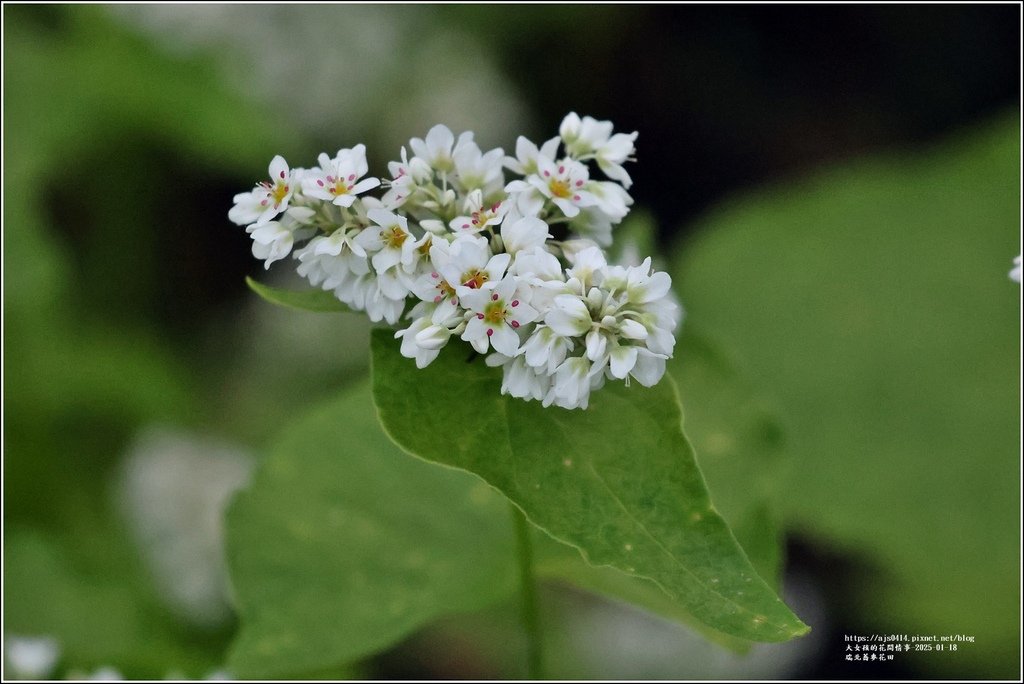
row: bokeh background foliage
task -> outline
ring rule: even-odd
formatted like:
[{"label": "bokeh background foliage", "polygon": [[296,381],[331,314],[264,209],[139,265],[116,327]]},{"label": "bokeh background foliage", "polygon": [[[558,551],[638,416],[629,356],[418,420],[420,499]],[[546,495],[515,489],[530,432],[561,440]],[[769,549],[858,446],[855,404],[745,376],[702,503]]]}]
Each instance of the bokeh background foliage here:
[{"label": "bokeh background foliage", "polygon": [[[17,634],[54,634],[62,644],[62,670],[114,665],[131,677],[200,676],[226,663],[242,676],[517,676],[521,652],[507,563],[512,537],[503,502],[471,477],[410,460],[377,432],[364,384],[368,330],[359,316],[274,310],[245,289],[243,275],[274,281],[249,256],[247,238],[225,220],[231,195],[261,176],[273,153],[307,165],[318,151],[366,140],[376,169],[436,121],[477,131],[481,144],[513,147],[516,132],[543,140],[573,108],[640,132],[635,196],[651,212],[624,229],[662,251],[689,315],[671,371],[681,388],[685,425],[714,501],[763,578],[810,589],[814,632],[799,645],[712,651],[672,625],[686,621],[658,590],[540,543],[553,676],[694,677],[811,675],[1012,677],[1019,671],[1019,289],[1004,277],[1019,242],[1018,16],[996,8],[658,8],[344,7],[205,9],[4,6],[4,629]],[[237,616],[204,625],[170,605],[119,495],[120,469],[140,430],[157,423],[232,440],[268,457],[231,510],[227,542]],[[842,633],[973,634],[957,654],[908,656],[894,666],[842,670]],[[343,31],[367,36],[342,61],[325,52],[322,69],[309,69],[308,46]],[[671,622],[642,622],[566,585],[637,604]],[[610,615],[622,650],[613,666],[595,646]],[[387,55],[416,38],[418,65],[413,71]],[[545,46],[566,37],[561,55],[575,78],[562,78]],[[326,627],[358,615],[378,631]],[[346,541],[321,554],[322,537]],[[430,76],[438,87],[416,90]]]}]

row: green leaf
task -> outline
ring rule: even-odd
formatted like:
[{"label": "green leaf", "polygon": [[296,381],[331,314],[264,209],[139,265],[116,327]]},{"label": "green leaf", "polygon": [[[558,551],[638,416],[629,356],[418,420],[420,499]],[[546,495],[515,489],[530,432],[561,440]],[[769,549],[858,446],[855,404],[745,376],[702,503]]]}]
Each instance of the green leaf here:
[{"label": "green leaf", "polygon": [[977,639],[950,658],[921,657],[915,665],[952,677],[1006,678],[1019,674],[1020,287],[1006,276],[1020,248],[1020,156],[1019,113],[1004,120],[917,157],[880,157],[816,175],[791,188],[771,188],[718,209],[681,253],[675,277],[690,319],[714,330],[742,361],[759,390],[776,398],[794,459],[781,496],[786,523],[811,539],[868,561],[875,572],[861,575],[848,602],[866,633],[973,634]]},{"label": "green leaf", "polygon": [[337,299],[332,292],[317,289],[299,290],[285,290],[261,284],[247,276],[246,283],[250,289],[262,298],[270,303],[295,309],[321,313],[351,312],[350,308]]},{"label": "green leaf", "polygon": [[595,393],[588,411],[567,411],[500,395],[500,371],[466,361],[463,349],[451,344],[427,369],[417,370],[412,360],[402,358],[389,331],[377,330],[372,335],[374,394],[382,424],[399,445],[422,458],[476,473],[511,499],[533,523],[558,540],[576,547],[592,565],[610,565],[623,572],[652,580],[706,625],[734,636],[755,641],[785,641],[808,631],[757,575],[717,511],[711,506],[704,482],[682,430],[678,398],[670,378],[650,389],[612,384]]},{"label": "green leaf", "polygon": [[[772,413],[759,402],[741,374],[711,339],[687,324],[677,346],[675,355],[668,368],[679,384],[686,416],[686,432],[698,451],[698,464],[708,483],[716,509],[720,511],[760,576],[772,587],[780,587],[783,542],[775,500],[784,459],[781,448],[782,430]],[[737,652],[747,652],[752,643],[715,631],[696,620],[686,609],[650,581],[628,575],[612,568],[588,566],[572,548],[537,534],[538,576],[568,582],[594,592],[636,605],[661,616],[690,626],[709,640]]]},{"label": "green leaf", "polygon": [[511,516],[506,500],[485,484],[468,474],[427,464],[403,454],[381,431],[367,386],[323,405],[298,421],[281,436],[257,474],[252,488],[236,498],[228,514],[229,562],[242,626],[228,658],[231,671],[244,678],[281,676],[334,667],[379,652],[436,617],[479,609],[509,596],[516,587]]}]

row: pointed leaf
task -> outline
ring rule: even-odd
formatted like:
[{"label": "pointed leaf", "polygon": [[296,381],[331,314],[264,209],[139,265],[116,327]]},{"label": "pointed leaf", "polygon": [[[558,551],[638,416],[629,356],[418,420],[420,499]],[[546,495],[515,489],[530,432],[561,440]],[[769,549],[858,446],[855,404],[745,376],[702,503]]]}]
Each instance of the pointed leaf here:
[{"label": "pointed leaf", "polygon": [[317,289],[301,290],[287,290],[264,285],[246,276],[246,283],[251,290],[265,300],[273,304],[308,311],[322,313],[351,312],[350,308],[335,297],[332,292]]},{"label": "pointed leaf", "polygon": [[376,330],[372,338],[374,394],[382,424],[399,445],[422,458],[476,473],[511,499],[536,524],[556,539],[576,547],[592,565],[610,565],[624,572],[652,580],[705,624],[728,634],[753,641],[785,641],[809,630],[758,576],[710,501],[691,449],[681,429],[682,418],[674,385],[669,378],[651,389],[612,383],[595,394],[587,411],[567,411],[500,395],[500,372],[480,362],[467,363],[461,348],[451,344],[427,369],[416,370],[414,362],[401,356],[390,331]]},{"label": "pointed leaf", "polygon": [[242,626],[229,656],[229,669],[241,677],[275,677],[336,667],[380,651],[439,616],[479,609],[508,596],[515,588],[512,523],[506,501],[479,479],[458,471],[436,467],[403,454],[381,431],[367,386],[313,410],[283,434],[258,472],[252,488],[235,499],[228,516],[228,556]]}]

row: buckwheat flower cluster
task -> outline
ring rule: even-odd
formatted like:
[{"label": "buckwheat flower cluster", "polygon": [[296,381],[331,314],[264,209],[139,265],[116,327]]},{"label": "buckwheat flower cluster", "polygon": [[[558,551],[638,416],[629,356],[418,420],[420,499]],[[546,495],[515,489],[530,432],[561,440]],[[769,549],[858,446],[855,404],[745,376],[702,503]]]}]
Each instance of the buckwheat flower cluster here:
[{"label": "buckwheat flower cluster", "polygon": [[[502,393],[569,409],[587,408],[591,392],[610,380],[657,384],[673,351],[681,310],[671,297],[669,275],[652,270],[650,257],[634,267],[609,264],[604,249],[612,244],[613,229],[629,213],[631,179],[623,164],[632,160],[637,133],[614,133],[612,123],[570,113],[561,123],[558,135],[538,145],[519,136],[513,157],[498,149],[482,151],[469,131],[456,137],[445,125],[434,126],[423,139],[413,138],[388,167],[390,179],[371,177],[363,144],[319,156],[316,168],[291,168],[280,155],[270,162],[269,179],[236,196],[228,218],[245,228],[253,240],[252,251],[267,266],[292,254],[299,274],[355,310],[396,327],[402,355],[424,368],[453,340],[465,341],[491,365],[503,368]],[[368,192],[382,189],[379,199]]]}]

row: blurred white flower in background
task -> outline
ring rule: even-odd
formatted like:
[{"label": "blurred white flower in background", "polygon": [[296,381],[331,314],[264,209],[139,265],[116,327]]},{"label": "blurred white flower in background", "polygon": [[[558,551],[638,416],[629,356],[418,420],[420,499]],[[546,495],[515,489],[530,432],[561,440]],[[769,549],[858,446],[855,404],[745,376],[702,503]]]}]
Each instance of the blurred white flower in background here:
[{"label": "blurred white flower in background", "polygon": [[231,614],[224,546],[223,514],[232,494],[247,484],[255,459],[241,449],[180,431],[152,427],[141,433],[127,454],[118,488],[119,502],[161,595],[177,614],[196,625],[214,627],[224,622]]},{"label": "blurred white flower in background", "polygon": [[3,641],[3,657],[5,668],[5,675],[15,679],[45,679],[52,674],[60,656],[60,648],[56,639],[48,636],[25,636],[6,634]]},{"label": "blurred white flower in background", "polygon": [[1019,256],[1014,258],[1014,266],[1009,273],[1009,277],[1016,282],[1021,283],[1022,281],[1022,258],[1019,254]]},{"label": "blurred white flower in background", "polygon": [[92,672],[88,672],[79,670],[72,670],[67,673],[66,679],[80,681],[124,681],[126,677],[117,669],[110,666],[102,666]]},{"label": "blurred white flower in background", "polygon": [[224,81],[259,100],[277,107],[281,115],[310,132],[341,139],[361,139],[377,149],[397,149],[410,130],[418,130],[425,121],[442,121],[459,130],[472,129],[489,142],[503,142],[507,131],[528,129],[526,106],[496,65],[491,54],[475,35],[453,29],[439,20],[436,8],[426,6],[282,5],[131,5],[109,6],[110,11],[166,49],[182,56],[207,55],[223,70]]}]

